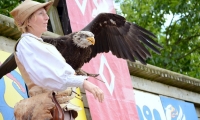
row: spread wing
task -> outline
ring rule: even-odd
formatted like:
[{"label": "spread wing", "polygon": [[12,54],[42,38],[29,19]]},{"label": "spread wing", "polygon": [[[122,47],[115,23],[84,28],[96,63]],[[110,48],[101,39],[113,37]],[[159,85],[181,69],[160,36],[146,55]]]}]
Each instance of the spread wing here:
[{"label": "spread wing", "polygon": [[119,15],[110,13],[101,13],[95,18],[84,28],[81,30],[90,31],[94,34],[95,38],[95,44],[92,48],[92,52],[91,56],[88,60],[87,62],[89,61],[99,53],[105,52],[109,52],[110,51],[119,58],[127,59],[134,62],[135,60],[136,59],[140,61],[141,63],[146,64],[145,60],[149,57],[151,57],[151,55],[147,48],[144,46],[146,46],[155,52],[159,54],[160,54],[159,50],[156,47],[161,48],[163,47],[153,40],[157,37],[149,31],[133,23],[129,22],[123,17]]},{"label": "spread wing", "polygon": [[3,62],[4,63],[0,65],[0,79],[5,75],[8,73],[9,73],[16,68],[17,68],[16,61],[15,63],[14,53],[13,53]]},{"label": "spread wing", "polygon": [[[151,57],[151,55],[145,46],[147,46],[155,52],[159,54],[160,54],[159,50],[155,47],[162,48],[159,44],[154,41],[153,38],[157,38],[152,33],[137,25],[129,22],[127,22],[125,18],[119,15],[110,13],[101,13],[95,18],[84,28],[81,30],[90,31],[95,35],[95,44],[92,48],[92,53],[90,57],[87,62],[89,61],[99,53],[105,52],[109,52],[110,51],[119,58],[127,59],[134,62],[137,58],[141,63],[146,64],[145,60],[149,57]],[[6,60],[0,67],[0,78],[1,78],[6,74],[10,72],[16,68],[17,66],[15,61],[14,54],[11,54]]]}]

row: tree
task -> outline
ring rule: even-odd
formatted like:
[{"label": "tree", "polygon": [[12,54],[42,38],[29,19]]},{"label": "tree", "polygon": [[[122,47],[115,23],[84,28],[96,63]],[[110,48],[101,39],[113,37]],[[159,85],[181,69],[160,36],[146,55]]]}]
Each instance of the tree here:
[{"label": "tree", "polygon": [[120,6],[121,10],[121,14],[124,15],[127,20],[134,22],[139,25],[153,32],[158,38],[158,42],[165,48],[161,50],[161,55],[157,55],[152,52],[152,58],[147,61],[150,64],[166,69],[200,79],[200,2],[196,0],[124,0]]},{"label": "tree", "polygon": [[19,0],[1,0],[0,3],[0,14],[7,15],[5,16],[10,16],[9,12],[16,6],[19,4]]},{"label": "tree", "polygon": [[[8,13],[13,9],[19,4],[23,1],[25,0],[0,0],[0,14],[2,14],[10,17],[12,16]],[[46,0],[35,0],[33,1],[43,2]]]}]

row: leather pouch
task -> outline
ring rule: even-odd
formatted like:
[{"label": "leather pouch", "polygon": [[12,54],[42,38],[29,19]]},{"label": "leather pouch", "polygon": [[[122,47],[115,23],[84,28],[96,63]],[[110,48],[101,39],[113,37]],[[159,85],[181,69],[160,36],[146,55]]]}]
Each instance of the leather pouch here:
[{"label": "leather pouch", "polygon": [[15,120],[64,120],[64,113],[62,109],[57,101],[55,97],[55,94],[51,92],[47,92],[49,93],[42,93],[26,99],[24,99],[19,102],[15,105],[14,110]]}]

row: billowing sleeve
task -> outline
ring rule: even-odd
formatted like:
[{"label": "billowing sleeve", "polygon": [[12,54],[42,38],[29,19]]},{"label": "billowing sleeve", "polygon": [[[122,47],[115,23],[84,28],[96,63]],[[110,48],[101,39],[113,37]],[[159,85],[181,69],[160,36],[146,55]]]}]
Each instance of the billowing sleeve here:
[{"label": "billowing sleeve", "polygon": [[17,46],[17,51],[16,53],[19,60],[24,66],[30,77],[36,85],[49,89],[53,90],[60,91],[67,89],[67,87],[82,87],[84,80],[88,77],[84,76],[81,76],[75,75],[75,72],[73,68],[68,64],[67,64],[62,56],[53,45],[39,41],[29,36],[24,36],[20,41]]}]

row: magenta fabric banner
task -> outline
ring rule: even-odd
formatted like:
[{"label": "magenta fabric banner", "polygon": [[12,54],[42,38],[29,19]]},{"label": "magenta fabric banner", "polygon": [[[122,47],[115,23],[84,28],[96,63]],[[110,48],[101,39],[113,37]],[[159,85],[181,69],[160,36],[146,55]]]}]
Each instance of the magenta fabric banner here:
[{"label": "magenta fabric banner", "polygon": [[[93,78],[91,78],[88,80],[100,87],[104,91],[105,99],[103,103],[99,103],[92,94],[86,91],[87,98],[90,109],[91,116],[93,120],[138,120],[138,115],[137,113],[135,101],[133,89],[127,63],[125,60],[118,58],[110,53],[103,53],[99,54],[88,63],[83,66],[84,70],[90,73],[96,73],[101,74],[97,77],[105,82],[104,83]],[[66,0],[68,9],[69,18],[71,23],[72,31],[76,31],[80,30],[84,27],[97,15],[101,12],[106,12],[115,13],[113,2],[112,0]]]}]

